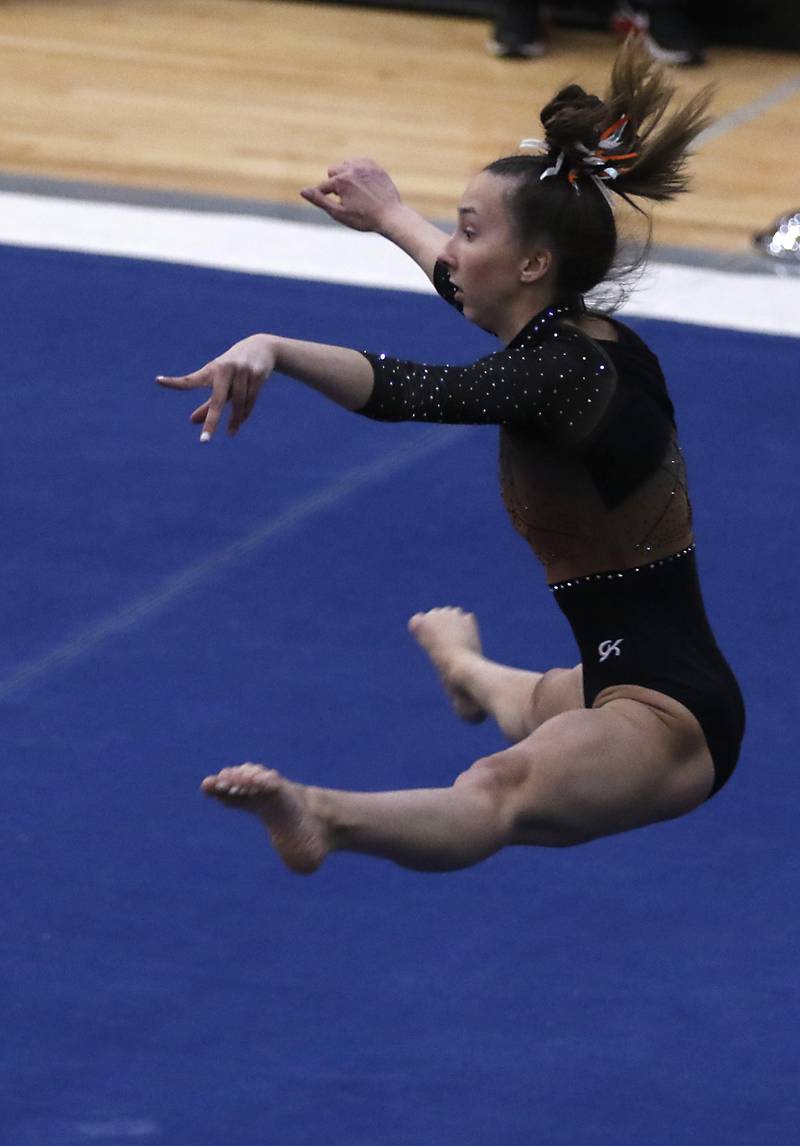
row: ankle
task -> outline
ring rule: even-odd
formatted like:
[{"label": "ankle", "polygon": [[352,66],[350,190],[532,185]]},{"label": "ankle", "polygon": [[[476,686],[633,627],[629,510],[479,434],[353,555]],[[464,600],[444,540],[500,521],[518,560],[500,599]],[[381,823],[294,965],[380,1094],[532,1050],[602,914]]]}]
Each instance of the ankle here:
[{"label": "ankle", "polygon": [[471,690],[474,684],[482,666],[488,663],[483,654],[467,648],[457,648],[448,653],[444,663],[444,669],[451,683],[457,686]]},{"label": "ankle", "polygon": [[344,822],[341,814],[339,794],[331,790],[310,786],[306,786],[305,791],[306,805],[310,815],[314,818],[324,842],[327,852],[346,849],[346,841],[349,831]]}]

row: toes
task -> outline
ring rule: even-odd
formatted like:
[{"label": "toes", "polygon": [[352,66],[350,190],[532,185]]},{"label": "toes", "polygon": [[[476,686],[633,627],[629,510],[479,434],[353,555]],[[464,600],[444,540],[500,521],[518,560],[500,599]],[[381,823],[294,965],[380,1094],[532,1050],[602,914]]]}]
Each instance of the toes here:
[{"label": "toes", "polygon": [[474,613],[469,612],[458,606],[444,606],[413,614],[408,622],[408,630],[417,638],[424,641],[446,639],[457,642],[470,632],[473,627],[477,629],[477,619]]},{"label": "toes", "polygon": [[201,783],[200,787],[203,792],[209,795],[218,796],[230,794],[233,786],[231,780],[223,778],[220,775],[206,776]]},{"label": "toes", "polygon": [[220,770],[217,774],[208,776],[201,782],[201,789],[208,793],[215,794],[238,795],[242,790],[242,781],[247,779],[246,766],[227,767]]},{"label": "toes", "polygon": [[246,763],[238,766],[225,768],[215,775],[207,776],[201,783],[201,790],[212,795],[221,795],[234,798],[273,791],[278,787],[279,773],[273,769],[268,769],[259,764]]},{"label": "toes", "polygon": [[241,789],[235,784],[231,778],[224,778],[218,775],[216,776],[209,776],[204,779],[201,784],[201,789],[208,794],[217,795],[237,795]]},{"label": "toes", "polygon": [[424,625],[438,614],[444,610],[437,608],[431,610],[416,612],[410,619],[408,623],[409,630],[413,631]]}]

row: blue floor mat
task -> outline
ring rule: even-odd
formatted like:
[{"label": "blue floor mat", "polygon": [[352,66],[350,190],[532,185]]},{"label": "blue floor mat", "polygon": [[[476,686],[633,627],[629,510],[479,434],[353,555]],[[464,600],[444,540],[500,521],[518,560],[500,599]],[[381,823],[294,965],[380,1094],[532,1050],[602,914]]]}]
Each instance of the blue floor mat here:
[{"label": "blue floor mat", "polygon": [[0,676],[6,854],[2,915],[0,1141],[15,1146],[164,1142],[165,1146],[706,1146],[791,1142],[800,1114],[796,1028],[800,882],[795,845],[797,679],[790,659],[797,630],[797,340],[647,321],[632,322],[660,355],[671,383],[694,496],[700,566],[714,628],[745,689],[749,723],[741,767],[724,793],[689,818],[567,851],[510,850],[465,873],[423,877],[362,856],[337,856],[310,881],[286,873],[255,822],[220,809],[196,791],[203,774],[249,758],[272,764],[301,781],[367,789],[445,784],[474,758],[502,746],[497,730],[455,723],[404,623],[416,609],[452,602],[477,611],[489,655],[534,669],[575,662],[574,645],[531,557],[504,517],[496,483],[496,430],[379,425],[345,413],[282,378],[268,386],[242,435],[201,447],[187,420],[194,399],[158,390],[152,377],[191,369],[258,328],[433,361],[472,359],[493,344],[433,298],[92,256],[0,248],[7,293],[4,329],[5,408]]}]

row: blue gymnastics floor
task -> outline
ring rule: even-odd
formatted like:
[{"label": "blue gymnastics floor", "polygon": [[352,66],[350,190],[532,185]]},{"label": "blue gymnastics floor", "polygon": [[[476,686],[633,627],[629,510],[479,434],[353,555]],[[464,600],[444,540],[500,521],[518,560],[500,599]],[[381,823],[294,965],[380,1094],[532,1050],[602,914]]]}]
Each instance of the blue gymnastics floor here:
[{"label": "blue gymnastics floor", "polygon": [[755,1146],[792,1142],[800,1120],[798,1031],[797,684],[797,340],[649,322],[635,323],[660,353],[672,385],[692,479],[700,559],[711,616],[748,697],[749,729],[741,767],[724,793],[689,818],[569,851],[511,850],[466,873],[422,877],[364,857],[338,856],[308,881],[286,873],[251,819],[223,810],[197,793],[199,779],[223,765],[255,758],[304,781],[367,789],[445,784],[473,758],[502,744],[495,730],[456,723],[404,626],[414,610],[453,602],[477,611],[489,655],[533,668],[574,662],[571,639],[526,549],[505,520],[496,487],[496,430],[377,425],[347,414],[282,379],[269,386],[241,437],[201,447],[187,420],[193,399],[158,390],[154,375],[189,370],[256,328],[438,360],[471,357],[489,343],[433,298],[10,247],[0,249],[5,294],[0,693],[4,786],[0,1142],[5,1146],[153,1143],[181,1146]]}]

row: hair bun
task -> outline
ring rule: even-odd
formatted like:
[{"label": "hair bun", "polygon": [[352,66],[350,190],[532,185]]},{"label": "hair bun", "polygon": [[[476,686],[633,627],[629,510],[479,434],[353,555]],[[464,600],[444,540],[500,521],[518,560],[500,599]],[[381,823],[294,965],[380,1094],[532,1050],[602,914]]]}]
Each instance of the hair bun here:
[{"label": "hair bun", "polygon": [[[586,92],[581,86],[573,83],[560,89],[539,114],[545,131],[546,154],[534,158],[549,164],[538,176],[539,180],[561,174],[579,191],[579,181],[588,176],[603,190],[603,183],[626,199],[633,195],[657,202],[671,199],[687,189],[686,162],[692,141],[711,123],[707,111],[713,89],[705,87],[673,110],[670,106],[677,90],[665,67],[655,62],[642,38],[630,36],[616,56],[605,100]],[[520,147],[541,146],[541,140],[523,140]]]},{"label": "hair bun", "polygon": [[592,150],[596,147],[600,132],[608,117],[608,110],[603,100],[596,96],[589,94],[577,84],[572,84],[560,90],[542,110],[540,117],[545,130],[545,139],[551,150],[571,152],[578,143]]}]

